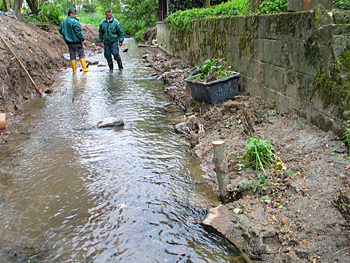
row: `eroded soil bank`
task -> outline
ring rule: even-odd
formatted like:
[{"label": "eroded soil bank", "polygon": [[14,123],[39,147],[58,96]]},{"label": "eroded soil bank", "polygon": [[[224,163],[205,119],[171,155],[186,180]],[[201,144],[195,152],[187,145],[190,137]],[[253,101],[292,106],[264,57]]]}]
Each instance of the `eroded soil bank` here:
[{"label": "eroded soil bank", "polygon": [[[18,21],[6,16],[0,16],[0,34],[24,66],[31,76],[40,91],[48,93],[51,91],[51,85],[55,82],[54,75],[59,69],[70,66],[70,62],[62,55],[68,53],[68,48],[58,31],[59,27],[55,25],[42,23],[33,23],[22,18]],[[6,121],[8,124],[14,121],[21,115],[23,103],[38,95],[34,86],[24,71],[15,57],[7,47],[4,42],[0,39],[0,112],[6,113]],[[82,30],[87,42],[85,49],[86,53],[89,54],[100,51],[96,43],[98,36],[98,31],[96,27],[88,24],[82,24]],[[2,143],[8,141],[9,137],[6,131],[0,131],[0,148]]]},{"label": "eroded soil bank", "polygon": [[[190,127],[183,131],[193,146],[193,152],[201,161],[204,168],[211,174],[212,187],[217,188],[216,175],[214,171],[212,141],[225,140],[229,171],[230,183],[229,188],[231,201],[210,211],[218,220],[212,224],[218,232],[237,243],[243,237],[247,242],[240,247],[254,260],[265,260],[265,262],[350,262],[349,223],[349,173],[350,169],[348,150],[332,132],[326,132],[309,123],[292,111],[281,113],[276,111],[274,102],[264,102],[256,97],[251,97],[247,94],[241,94],[235,99],[213,106],[206,103],[199,103],[193,100],[184,80],[195,68],[179,58],[159,54],[145,53],[145,65],[154,67],[168,86],[165,90],[186,113],[184,120],[190,122]],[[275,153],[282,162],[282,169],[268,169],[265,176],[262,170],[257,171],[250,169],[239,170],[240,158],[244,151],[248,134],[257,136],[262,139],[268,139],[276,149]]]}]

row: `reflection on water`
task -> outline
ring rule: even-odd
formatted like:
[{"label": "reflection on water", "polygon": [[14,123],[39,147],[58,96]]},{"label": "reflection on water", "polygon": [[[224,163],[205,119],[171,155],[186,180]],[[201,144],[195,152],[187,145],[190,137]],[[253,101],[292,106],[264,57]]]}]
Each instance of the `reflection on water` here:
[{"label": "reflection on water", "polygon": [[[164,93],[162,84],[147,77],[154,71],[144,67],[141,62],[142,52],[130,38],[126,43],[129,47],[129,53],[122,53],[125,70],[111,72],[105,67],[90,66],[88,73],[79,72],[73,76],[69,68],[60,74],[54,93],[42,99],[36,99],[25,108],[25,116],[19,125],[13,125],[10,129],[19,131],[17,137],[0,154],[2,166],[0,172],[1,177],[0,222],[2,226],[0,241],[0,257],[12,262],[33,260],[37,262],[231,262],[234,252],[225,240],[204,230],[200,224],[209,208],[218,205],[217,196],[206,183],[199,163],[191,154],[188,142],[173,132],[173,125],[179,122],[183,113],[176,107],[171,106],[171,101]],[[96,123],[106,117],[122,117],[125,123],[123,128],[97,129]],[[105,63],[101,55],[100,60]]]}]

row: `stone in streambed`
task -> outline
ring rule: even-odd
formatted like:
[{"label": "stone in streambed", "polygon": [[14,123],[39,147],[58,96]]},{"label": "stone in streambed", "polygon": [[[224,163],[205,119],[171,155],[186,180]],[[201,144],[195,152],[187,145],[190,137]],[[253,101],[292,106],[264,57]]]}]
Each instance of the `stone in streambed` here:
[{"label": "stone in streambed", "polygon": [[97,127],[99,128],[114,127],[123,126],[124,124],[124,122],[122,118],[108,117],[97,123]]}]

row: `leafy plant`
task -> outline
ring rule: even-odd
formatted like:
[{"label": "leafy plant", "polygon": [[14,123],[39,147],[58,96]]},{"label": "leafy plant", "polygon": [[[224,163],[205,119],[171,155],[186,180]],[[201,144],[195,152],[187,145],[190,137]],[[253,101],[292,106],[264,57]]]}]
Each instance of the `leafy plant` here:
[{"label": "leafy plant", "polygon": [[269,195],[265,195],[260,198],[260,202],[262,202],[262,203],[266,200],[271,200],[271,197]]},{"label": "leafy plant", "polygon": [[288,7],[288,0],[265,0],[259,5],[259,9],[258,13],[263,14],[271,14],[275,13],[286,12]]},{"label": "leafy plant", "polygon": [[345,9],[350,9],[350,0],[335,0],[332,2],[340,8]]},{"label": "leafy plant", "polygon": [[218,61],[214,58],[213,59],[209,59],[205,61],[202,65],[203,66],[198,66],[197,69],[200,73],[194,76],[191,74],[189,75],[189,79],[194,79],[194,78],[199,81],[204,81],[207,79],[208,75],[210,72],[214,72],[215,79],[220,79],[225,78],[231,76],[232,76],[237,73],[235,72],[230,70],[231,68],[229,65],[227,68],[228,70],[224,69],[226,68],[226,63],[228,63],[224,60],[223,59],[220,65],[217,65]]},{"label": "leafy plant", "polygon": [[260,175],[258,179],[253,181],[243,181],[243,180],[239,182],[238,183],[241,188],[242,186],[244,190],[250,189],[250,188],[255,192],[261,193],[261,192],[266,190],[266,186],[268,183],[269,179],[264,177],[263,175]]},{"label": "leafy plant", "polygon": [[173,27],[179,30],[183,30],[189,28],[191,24],[191,20],[196,19],[207,17],[214,17],[228,15],[226,16],[239,15],[247,15],[253,13],[251,5],[249,0],[233,0],[228,2],[217,5],[207,8],[197,8],[189,9],[184,11],[180,10],[173,13],[164,20],[169,23]]},{"label": "leafy plant", "polygon": [[277,108],[275,108],[271,110],[266,114],[266,118],[277,115]]},{"label": "leafy plant", "polygon": [[251,168],[255,167],[257,171],[260,167],[266,176],[265,167],[271,168],[275,164],[280,161],[279,157],[274,154],[275,148],[273,147],[268,139],[262,140],[257,136],[253,135],[248,138],[245,143],[246,147],[245,151],[242,156],[243,163],[241,165],[242,168]]},{"label": "leafy plant", "polygon": [[61,16],[60,18],[61,11],[56,5],[48,4],[49,5],[44,4],[41,8],[40,12],[37,14],[35,13],[30,15],[26,14],[25,17],[28,20],[35,22],[44,22],[46,23],[50,21],[57,25],[60,25],[62,21]]},{"label": "leafy plant", "polygon": [[134,40],[138,42],[142,41],[142,34],[143,30],[140,30],[135,34],[134,39]]}]

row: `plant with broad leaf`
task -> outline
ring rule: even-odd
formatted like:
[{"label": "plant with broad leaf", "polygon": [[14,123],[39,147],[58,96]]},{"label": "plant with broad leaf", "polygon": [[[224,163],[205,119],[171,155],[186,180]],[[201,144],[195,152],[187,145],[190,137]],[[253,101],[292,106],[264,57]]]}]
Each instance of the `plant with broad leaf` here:
[{"label": "plant with broad leaf", "polygon": [[[281,162],[280,158],[274,154],[275,148],[273,147],[268,139],[262,140],[257,136],[253,135],[248,138],[245,143],[245,150],[242,156],[240,156],[242,162],[239,164],[239,168],[254,168],[258,171],[260,168],[266,176],[265,167],[270,168],[277,164],[280,166]],[[280,168],[282,167],[277,167]]]}]

